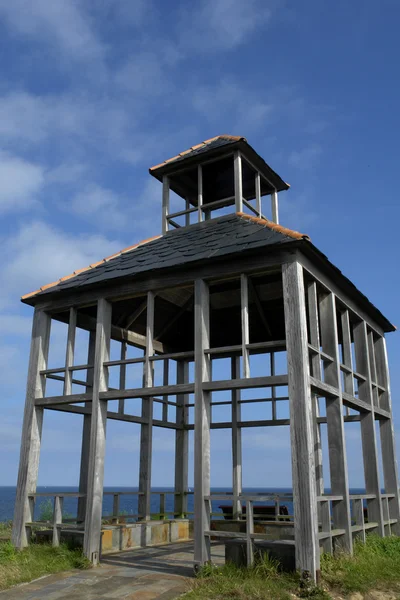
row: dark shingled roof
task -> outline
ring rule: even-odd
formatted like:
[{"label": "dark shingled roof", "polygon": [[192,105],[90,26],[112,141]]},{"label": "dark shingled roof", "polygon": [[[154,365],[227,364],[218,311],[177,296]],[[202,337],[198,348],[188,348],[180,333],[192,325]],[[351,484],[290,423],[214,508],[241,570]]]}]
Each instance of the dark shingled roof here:
[{"label": "dark shingled roof", "polygon": [[308,239],[304,235],[285,228],[268,221],[236,213],[232,214],[168,232],[163,236],[132,248],[75,273],[23,297],[24,301],[34,296],[80,288],[87,285],[101,283],[123,277],[131,277],[148,271],[170,267],[174,267],[197,261],[210,259],[237,253],[242,251],[291,242],[295,239]]},{"label": "dark shingled roof", "polygon": [[241,252],[292,243],[302,243],[304,251],[315,261],[321,261],[325,268],[330,270],[330,275],[340,280],[342,287],[357,299],[387,332],[392,331],[396,329],[386,318],[329,259],[312,244],[307,236],[263,219],[240,213],[234,213],[225,216],[171,231],[164,235],[149,239],[129,247],[115,254],[50,284],[22,297],[23,302],[34,304],[36,298],[56,293],[84,290],[85,286],[110,282],[119,278],[131,277],[151,271],[176,267],[188,264],[231,255],[237,255]]},{"label": "dark shingled roof", "polygon": [[150,172],[166,164],[175,163],[190,157],[197,156],[215,149],[241,141],[247,142],[246,138],[240,136],[224,135],[220,135],[193,146],[189,149],[167,160],[159,165],[156,165],[150,168]]},{"label": "dark shingled roof", "polygon": [[[209,158],[213,157],[224,156],[226,152],[235,149],[239,149],[244,158],[249,160],[264,176],[269,181],[270,185],[278,191],[288,190],[290,186],[280,177],[250,145],[245,137],[229,135],[224,134],[204,141],[150,168],[148,172],[162,182],[163,175],[174,171],[176,163],[179,163],[179,168],[200,163],[205,158],[204,154],[209,154]],[[181,161],[184,165],[180,165]]]}]

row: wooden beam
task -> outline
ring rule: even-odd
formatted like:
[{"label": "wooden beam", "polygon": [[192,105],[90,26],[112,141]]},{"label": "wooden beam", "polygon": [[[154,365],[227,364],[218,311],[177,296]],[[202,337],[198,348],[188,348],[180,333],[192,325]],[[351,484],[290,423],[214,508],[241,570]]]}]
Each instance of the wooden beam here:
[{"label": "wooden beam", "polygon": [[210,359],[203,351],[210,346],[210,307],[209,288],[203,280],[195,280],[195,411],[194,458],[194,559],[195,569],[210,561],[210,540],[204,533],[210,530],[210,510],[209,501],[204,498],[210,496],[210,431],[211,415],[210,402],[211,394],[204,390],[204,382],[210,381]]},{"label": "wooden beam", "polygon": [[260,177],[260,173],[256,170],[255,177],[255,186],[256,206],[256,211],[259,218],[261,217],[262,213],[261,192]]},{"label": "wooden beam", "polygon": [[[242,504],[240,498],[242,491],[242,436],[241,429],[238,424],[241,420],[240,390],[236,389],[231,392],[231,397],[232,405],[231,409],[232,413],[232,467],[233,501],[233,519],[239,519],[242,512]],[[238,378],[240,374],[240,357],[233,357],[231,360],[231,375],[232,379]]]},{"label": "wooden beam", "polygon": [[392,416],[392,407],[389,370],[387,355],[386,342],[384,337],[379,337],[375,343],[375,351],[377,375],[378,383],[386,388],[386,392],[382,394],[383,398],[384,409],[388,411],[390,415],[390,419],[384,419],[380,421],[380,434],[385,493],[394,494],[394,498],[389,501],[389,519],[398,519],[396,524],[391,525],[391,534],[400,535],[400,514],[399,493],[398,468],[396,455],[395,438]]},{"label": "wooden beam", "polygon": [[[129,345],[137,347],[144,350],[146,346],[146,336],[123,328],[116,325],[111,325],[111,339],[121,342],[125,342]],[[91,330],[96,331],[96,319],[78,312],[77,325],[82,328],[91,331]],[[154,342],[154,350],[160,353],[164,353],[170,351],[161,342]]]},{"label": "wooden beam", "polygon": [[65,375],[64,384],[63,395],[68,395],[72,394],[72,380],[73,372],[68,368],[73,366],[74,360],[75,338],[76,333],[77,311],[75,307],[71,307],[69,313],[69,319],[67,341],[66,353],[65,366]]},{"label": "wooden beam", "polygon": [[282,271],[288,369],[288,382],[290,402],[290,423],[294,509],[294,528],[296,551],[296,566],[300,573],[311,578],[315,581],[320,568],[319,555],[318,527],[313,435],[311,391],[308,378],[308,359],[307,329],[303,272],[301,265],[296,262],[284,266]]},{"label": "wooden beam", "polygon": [[[88,413],[84,415],[83,420],[81,455],[79,486],[79,492],[86,496],[78,498],[78,509],[77,514],[78,518],[78,522],[84,522],[86,515],[86,498],[88,481],[89,465],[90,440],[91,424],[91,402],[85,402],[85,409]],[[94,365],[95,361],[95,347],[96,339],[95,332],[90,332],[88,346],[88,364]],[[87,383],[86,392],[93,395],[93,385],[94,369],[87,369]]]},{"label": "wooden beam", "polygon": [[[126,389],[126,362],[120,365],[119,388],[122,389]],[[121,342],[121,352],[120,356],[121,360],[125,361],[127,353],[127,346],[126,342]],[[124,412],[125,403],[124,399],[118,399],[118,410],[119,414],[123,414]]]},{"label": "wooden beam", "polygon": [[319,299],[319,307],[322,351],[333,357],[334,362],[324,362],[324,381],[339,390],[338,398],[326,398],[326,409],[330,472],[330,485],[332,494],[342,496],[342,500],[333,503],[332,509],[333,529],[341,529],[345,531],[342,542],[343,547],[347,552],[352,553],[352,538],[349,491],[346,449],[343,414],[343,404],[341,392],[341,386],[340,363],[338,347],[337,319],[335,298],[333,294],[328,294]]},{"label": "wooden beam", "polygon": [[[189,442],[188,431],[185,427],[188,420],[188,394],[177,394],[176,421],[177,428],[175,436],[175,494],[181,494],[174,496],[174,512],[176,516],[185,516],[187,512],[187,497],[186,493],[188,489],[188,462]],[[177,383],[179,384],[188,382],[189,377],[189,365],[187,361],[177,361]]]},{"label": "wooden beam", "polygon": [[322,259],[318,262],[299,251],[298,254],[298,260],[303,266],[321,286],[325,287],[325,291],[329,291],[335,294],[335,297],[339,300],[358,318],[366,321],[370,327],[376,331],[379,335],[383,335],[382,327],[378,325],[375,321],[362,306],[360,300],[361,294],[357,292],[355,301],[352,292],[354,290],[349,290],[350,284],[340,279],[333,266],[331,267],[327,266],[322,263]]},{"label": "wooden beam", "polygon": [[236,212],[243,212],[243,198],[242,175],[242,161],[240,152],[236,150],[234,157],[234,178],[235,200],[235,208]]},{"label": "wooden beam", "polygon": [[[89,306],[95,304],[98,298],[105,296],[111,301],[116,301],[141,296],[149,290],[156,292],[174,287],[191,287],[193,283],[193,265],[189,264],[173,271],[169,269],[155,276],[153,273],[147,273],[142,276],[137,276],[114,282],[111,288],[109,284],[99,285],[90,289],[71,290],[67,295],[65,291],[61,297],[37,297],[37,305],[40,309],[49,311],[55,315],[59,312],[67,310],[72,306]],[[233,262],[231,258],[218,260],[218,272],[216,273],[216,259],[205,261],[195,269],[200,278],[220,281],[235,278],[244,272],[249,273],[262,273],[270,269],[276,270],[282,263],[292,261],[293,252],[282,248],[278,250],[269,249],[259,249],[255,252],[238,258]]]},{"label": "wooden beam", "polygon": [[112,305],[104,299],[99,299],[97,310],[97,320],[93,377],[92,409],[90,442],[86,512],[84,541],[83,546],[85,555],[94,565],[98,564],[100,557],[100,546],[103,488],[107,409],[107,401],[101,400],[99,395],[101,391],[106,391],[108,387],[108,368],[103,366],[104,361],[109,361]]},{"label": "wooden beam", "polygon": [[272,333],[270,328],[264,311],[256,289],[254,284],[251,278],[248,278],[248,285],[251,295],[253,298],[261,321],[263,325],[268,336],[272,339]]},{"label": "wooden beam", "polygon": [[272,217],[272,221],[278,224],[279,224],[279,211],[278,198],[278,194],[277,190],[274,190],[271,195],[271,205]]},{"label": "wooden beam", "polygon": [[379,535],[384,536],[384,520],[383,515],[377,449],[375,423],[375,419],[373,407],[373,400],[370,371],[369,354],[367,334],[367,329],[365,321],[361,322],[353,326],[356,366],[358,372],[366,377],[365,381],[359,380],[358,393],[360,400],[364,401],[370,408],[369,412],[364,412],[361,416],[361,433],[363,453],[364,470],[366,490],[366,494],[374,494],[376,498],[367,500],[368,516],[369,520],[378,523],[378,531]]},{"label": "wooden beam", "polygon": [[[322,444],[321,439],[321,426],[318,422],[318,418],[320,413],[319,406],[319,399],[317,394],[312,394],[313,418],[314,444],[314,452],[316,475],[316,484],[317,496],[321,496],[324,492],[323,469]],[[318,308],[318,298],[316,281],[313,281],[308,284],[307,296],[308,304],[309,326],[310,343],[317,348],[320,349],[320,338]],[[313,354],[311,360],[311,367],[312,375],[317,379],[321,380],[321,365],[319,355]]]},{"label": "wooden beam", "polygon": [[211,381],[203,383],[203,390],[208,391],[219,391],[239,389],[243,389],[278,386],[286,386],[288,383],[288,375],[276,375],[274,376],[256,377],[245,379]]},{"label": "wooden beam", "polygon": [[[142,418],[146,421],[141,426],[140,449],[139,484],[139,489],[138,512],[142,520],[150,520],[151,496],[151,477],[152,455],[152,438],[153,428],[152,424],[153,414],[153,400],[152,396],[142,396]],[[146,335],[146,347],[144,369],[144,388],[152,388],[154,380],[154,364],[150,359],[154,353],[153,339],[154,337],[154,293],[149,291],[147,295],[147,312]]]},{"label": "wooden beam", "polygon": [[157,334],[154,339],[157,341],[165,335],[174,325],[185,312],[193,305],[194,298],[192,295],[174,316],[171,320],[170,318],[164,326]]},{"label": "wooden beam", "polygon": [[166,174],[163,177],[162,206],[162,234],[167,233],[169,227],[168,222],[168,218],[170,206],[170,185],[169,178]]},{"label": "wooden beam", "polygon": [[36,492],[36,488],[39,464],[43,418],[43,409],[35,405],[35,398],[43,397],[45,392],[45,377],[40,375],[40,371],[46,368],[48,358],[51,318],[44,312],[35,308],[33,322],[25,404],[22,432],[20,457],[12,534],[12,544],[19,549],[28,546],[29,532],[25,524],[34,520],[34,505],[29,502],[28,496]]},{"label": "wooden beam", "polygon": [[241,321],[242,343],[243,378],[250,378],[250,369],[249,352],[247,347],[250,341],[249,338],[249,312],[248,289],[248,275],[242,274],[240,279],[241,285]]},{"label": "wooden beam", "polygon": [[349,312],[347,309],[341,313],[342,337],[342,352],[343,356],[342,358],[344,366],[349,367],[350,373],[343,371],[344,375],[344,392],[354,397],[355,396],[354,389],[354,384],[353,373],[354,369],[352,357],[352,352],[351,329],[349,317]]},{"label": "wooden beam", "polygon": [[198,202],[198,222],[202,222],[203,220],[203,213],[202,209],[203,203],[203,182],[202,165],[198,165],[197,169],[198,177],[198,194],[197,198]]},{"label": "wooden beam", "polygon": [[146,309],[147,305],[147,300],[144,300],[137,309],[130,314],[127,318],[125,323],[124,324],[124,328],[128,330],[135,322],[141,315]]}]

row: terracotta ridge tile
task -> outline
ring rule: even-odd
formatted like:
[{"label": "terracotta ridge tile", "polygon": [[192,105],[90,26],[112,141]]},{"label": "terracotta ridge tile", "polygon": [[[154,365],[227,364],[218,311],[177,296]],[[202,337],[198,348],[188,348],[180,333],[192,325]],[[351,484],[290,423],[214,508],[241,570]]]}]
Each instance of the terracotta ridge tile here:
[{"label": "terracotta ridge tile", "polygon": [[139,247],[149,242],[162,237],[162,235],[156,235],[141,241],[114,254],[102,259],[101,260],[90,265],[76,270],[71,274],[65,276],[53,282],[40,287],[39,289],[21,296],[21,300],[29,298],[36,295],[45,290],[55,286],[62,282],[72,278],[78,275],[83,272],[87,271],[107,262],[110,260],[119,256],[122,254]]},{"label": "terracotta ridge tile", "polygon": [[275,223],[267,219],[252,216],[242,212],[235,213],[242,218],[245,218],[252,221],[269,228],[270,229],[291,237],[295,239],[311,241],[310,237],[306,234],[303,234],[299,232],[285,227],[281,225]]}]

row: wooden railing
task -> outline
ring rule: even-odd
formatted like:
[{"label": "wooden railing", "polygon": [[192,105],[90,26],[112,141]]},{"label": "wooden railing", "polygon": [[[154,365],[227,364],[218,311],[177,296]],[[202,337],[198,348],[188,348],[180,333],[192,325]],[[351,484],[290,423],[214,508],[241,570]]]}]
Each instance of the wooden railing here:
[{"label": "wooden railing", "polygon": [[[241,494],[237,499],[241,504],[245,503],[246,509],[245,519],[246,525],[246,532],[218,531],[211,530],[204,532],[206,536],[217,538],[241,539],[246,540],[247,556],[247,563],[249,567],[254,561],[254,549],[253,544],[254,540],[267,540],[272,538],[270,534],[255,532],[254,523],[256,519],[261,517],[264,522],[268,522],[264,515],[256,513],[257,508],[254,504],[260,502],[273,502],[275,507],[273,522],[289,518],[292,523],[293,515],[279,515],[279,508],[283,501],[292,502],[293,498],[292,494],[271,494],[267,495],[261,494],[252,494],[254,495]],[[205,496],[204,500],[209,503],[210,514],[212,514],[211,507],[213,501],[230,501],[234,502],[236,499],[232,494],[212,494],[209,496]]]},{"label": "wooden railing", "polygon": [[[30,521],[25,523],[26,527],[32,528],[34,527],[39,528],[45,526],[52,526],[52,546],[59,546],[61,530],[69,533],[82,534],[84,531],[83,524],[79,524],[78,517],[74,518],[63,518],[63,510],[64,500],[66,497],[73,498],[86,498],[85,494],[77,492],[42,492],[42,493],[29,494],[28,498],[30,514]],[[35,520],[34,515],[36,499],[41,497],[44,498],[53,498],[53,511],[52,518],[48,520]]]}]

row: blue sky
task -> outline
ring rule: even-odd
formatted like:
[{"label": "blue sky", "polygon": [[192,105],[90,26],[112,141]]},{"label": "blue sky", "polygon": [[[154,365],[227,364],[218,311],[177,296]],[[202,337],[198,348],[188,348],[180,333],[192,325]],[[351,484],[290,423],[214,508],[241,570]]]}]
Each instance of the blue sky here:
[{"label": "blue sky", "polygon": [[[220,132],[245,136],[254,147],[291,186],[291,191],[280,194],[281,223],[309,234],[316,245],[396,324],[400,324],[398,226],[400,215],[397,193],[400,86],[398,76],[398,26],[400,6],[396,0],[339,0],[329,3],[312,0],[199,0],[195,3],[153,0],[12,0],[0,0],[0,233],[2,251],[0,301],[0,362],[2,417],[0,423],[0,484],[13,485],[16,479],[32,310],[20,304],[18,296],[160,231],[161,185],[149,176],[148,167]],[[80,417],[46,413],[39,484],[75,485],[78,480],[81,425]],[[290,486],[289,431],[275,429],[244,432],[244,485]],[[138,425],[109,423],[105,485],[137,485]],[[156,431],[153,485],[170,485],[173,477],[173,433]],[[212,433],[212,484],[231,485],[229,432]],[[395,422],[399,434],[400,339],[397,333],[388,335]],[[354,486],[362,485],[359,435],[352,425],[347,432],[350,482]]]}]

